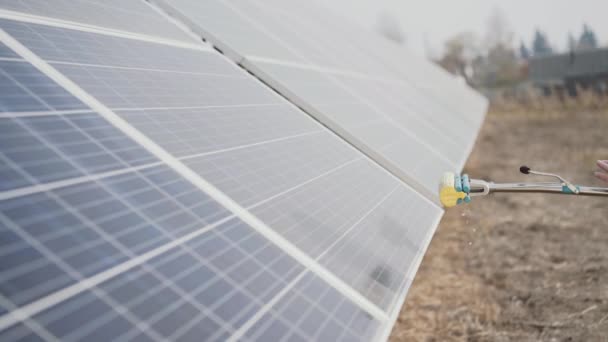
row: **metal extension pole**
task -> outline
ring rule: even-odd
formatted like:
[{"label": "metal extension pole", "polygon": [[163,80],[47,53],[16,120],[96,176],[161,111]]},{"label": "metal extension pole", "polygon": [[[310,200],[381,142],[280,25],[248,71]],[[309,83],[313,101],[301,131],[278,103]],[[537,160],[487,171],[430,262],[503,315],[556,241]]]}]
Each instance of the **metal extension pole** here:
[{"label": "metal extension pole", "polygon": [[440,182],[439,195],[440,202],[446,207],[452,207],[458,204],[471,202],[472,198],[500,192],[523,193],[547,193],[568,195],[575,196],[604,196],[608,197],[608,188],[576,185],[568,181],[559,175],[531,170],[531,169],[523,165],[520,169],[521,173],[555,178],[557,182],[513,183],[497,183],[476,179],[469,179],[468,175],[459,175],[451,173],[446,173]]},{"label": "metal extension pole", "polygon": [[[490,193],[497,192],[518,192],[541,193],[549,193],[564,194],[562,185],[558,183],[488,183]],[[608,188],[583,186],[577,186],[579,193],[574,195],[597,196],[608,196]],[[470,190],[472,194],[474,189]]]}]

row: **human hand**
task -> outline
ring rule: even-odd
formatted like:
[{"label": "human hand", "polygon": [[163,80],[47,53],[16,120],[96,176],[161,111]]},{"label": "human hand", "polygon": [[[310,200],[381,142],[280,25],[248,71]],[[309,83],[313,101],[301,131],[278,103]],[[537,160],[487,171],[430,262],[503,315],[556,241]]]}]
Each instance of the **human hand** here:
[{"label": "human hand", "polygon": [[599,179],[603,181],[608,183],[608,160],[598,160],[596,164],[597,164],[601,171],[595,172],[595,176]]}]

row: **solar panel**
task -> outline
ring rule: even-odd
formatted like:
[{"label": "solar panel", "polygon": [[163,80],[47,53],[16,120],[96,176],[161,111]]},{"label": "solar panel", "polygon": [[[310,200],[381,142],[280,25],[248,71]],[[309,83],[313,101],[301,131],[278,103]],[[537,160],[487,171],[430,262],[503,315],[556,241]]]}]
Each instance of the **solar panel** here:
[{"label": "solar panel", "polygon": [[[234,333],[289,283],[294,287],[307,272],[297,262],[167,167],[149,159],[147,164],[136,167],[125,165],[118,171],[85,175],[73,175],[66,184],[27,177],[41,187],[28,192],[29,187],[19,187],[22,193],[4,192],[0,207],[0,225],[3,244],[0,250],[3,256],[0,287],[2,312],[30,306],[42,300],[51,300],[69,288],[74,294],[57,303],[32,314],[32,319],[24,324],[11,325],[14,317],[0,317],[0,327],[10,327],[1,334],[12,340],[40,338],[51,339],[103,340],[108,338],[149,339],[169,338],[184,340],[205,337],[221,340]],[[45,120],[45,128],[60,126],[56,122],[84,120],[86,129],[106,138],[114,138],[107,128],[99,126],[99,118],[91,113],[62,115],[37,113],[34,117],[20,116],[1,119],[22,124],[33,119]],[[353,304],[349,304],[348,314],[355,315],[357,310],[372,328],[363,328],[368,334],[374,334],[378,323]],[[61,142],[51,141],[27,143],[33,147],[62,148]],[[0,144],[3,158],[16,143],[5,140]],[[101,276],[108,279],[90,287],[82,281]],[[349,301],[333,289],[331,297],[339,303]],[[71,139],[70,131],[62,130],[68,140],[82,146],[87,142]],[[330,286],[317,279],[317,284],[323,292],[331,291]],[[337,328],[339,332],[350,330],[348,321]],[[72,162],[72,156],[61,154],[61,161]],[[150,324],[151,330],[141,331],[142,324]],[[37,134],[55,134],[53,130],[42,130]],[[313,327],[297,328],[310,334]],[[131,268],[120,271],[128,263],[134,264]],[[360,318],[356,329],[363,329]],[[8,164],[23,166],[23,161]],[[83,162],[78,166],[87,167],[89,163]],[[298,303],[296,310],[306,307]],[[179,239],[185,240],[170,248]]]},{"label": "solar panel", "polygon": [[[453,141],[442,139],[441,134],[434,135],[437,144],[425,143],[400,124],[387,115],[378,112],[375,105],[356,95],[337,82],[330,76],[303,68],[297,68],[269,63],[256,63],[252,68],[265,79],[281,79],[283,83],[274,85],[291,99],[293,99],[314,116],[380,162],[391,171],[414,185],[421,184],[417,189],[431,199],[436,197],[436,181],[445,170],[456,169],[455,163],[438,152],[436,146],[445,141],[445,146],[456,145]],[[457,156],[461,155],[462,146],[458,148]],[[403,111],[399,111],[400,115],[404,116]]]},{"label": "solar panel", "polygon": [[17,15],[22,14],[46,17],[42,20],[53,19],[77,23],[78,25],[102,27],[106,29],[119,30],[131,33],[190,43],[195,41],[167,19],[159,15],[145,1],[97,0],[56,0],[52,1],[36,0],[0,0],[0,9],[17,12]]},{"label": "solar panel", "polygon": [[185,22],[236,61],[377,161],[431,199],[436,200],[436,181],[445,170],[460,171],[470,151],[485,111],[486,101],[428,63],[419,61],[395,47],[388,48],[376,38],[312,2],[290,1],[224,1],[158,0],[159,4]]},{"label": "solar panel", "polygon": [[[12,340],[202,340],[311,340],[365,340],[386,338],[441,214],[441,209],[213,49],[203,44],[174,44],[167,32],[139,31],[121,20],[93,23],[110,29],[86,27],[3,11],[0,21],[0,73],[4,90],[0,96],[0,175],[9,180],[0,187],[0,265],[0,337]],[[41,16],[42,3],[20,0],[18,10]],[[113,11],[132,10],[145,3],[122,3],[107,7]],[[75,12],[65,20],[86,22],[87,15]],[[92,15],[91,2],[79,2],[75,7]],[[152,9],[151,22],[167,20]]]}]

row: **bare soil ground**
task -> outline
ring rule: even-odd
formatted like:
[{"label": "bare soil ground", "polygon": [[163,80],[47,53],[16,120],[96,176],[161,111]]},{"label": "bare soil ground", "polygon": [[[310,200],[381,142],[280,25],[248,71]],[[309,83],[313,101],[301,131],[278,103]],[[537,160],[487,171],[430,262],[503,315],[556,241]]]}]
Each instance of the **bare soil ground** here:
[{"label": "bare soil ground", "polygon": [[[424,259],[390,339],[395,341],[608,341],[608,199],[539,194],[495,194],[449,210],[443,219]],[[566,113],[550,116],[539,114],[489,114],[465,170],[471,177],[495,181],[551,181],[517,173],[523,163],[537,170],[558,173],[577,184],[602,185],[593,176],[595,159],[608,159],[608,112],[598,113]]]}]

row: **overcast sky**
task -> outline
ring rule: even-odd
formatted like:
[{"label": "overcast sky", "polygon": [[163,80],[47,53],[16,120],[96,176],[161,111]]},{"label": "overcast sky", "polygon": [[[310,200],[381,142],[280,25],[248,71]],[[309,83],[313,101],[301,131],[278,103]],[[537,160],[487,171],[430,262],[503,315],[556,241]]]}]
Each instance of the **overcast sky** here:
[{"label": "overcast sky", "polygon": [[497,7],[504,13],[517,41],[524,40],[529,46],[536,27],[547,33],[550,43],[560,49],[566,48],[568,32],[572,32],[578,39],[583,23],[588,23],[595,31],[601,45],[608,45],[608,0],[446,0],[323,0],[324,4],[368,28],[374,28],[380,15],[383,11],[395,16],[399,21],[406,35],[406,45],[416,53],[423,55],[430,49],[435,54],[440,53],[444,41],[454,34],[465,31],[470,31],[482,36],[487,26],[488,18]]}]

